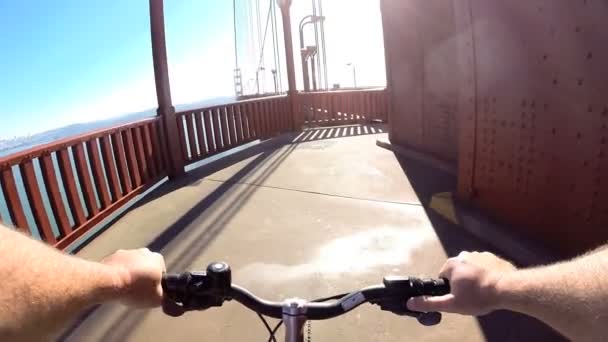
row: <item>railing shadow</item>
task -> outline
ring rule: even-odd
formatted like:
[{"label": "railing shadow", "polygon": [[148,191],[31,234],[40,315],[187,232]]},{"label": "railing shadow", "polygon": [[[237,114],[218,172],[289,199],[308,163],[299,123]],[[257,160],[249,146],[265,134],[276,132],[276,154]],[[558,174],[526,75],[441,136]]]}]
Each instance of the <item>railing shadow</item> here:
[{"label": "railing shadow", "polygon": [[[264,167],[264,172],[255,177],[255,182],[262,182],[270,176],[298,145],[293,143],[298,136],[293,134],[287,134],[280,137],[234,154],[203,166],[188,173],[183,179],[173,182],[166,182],[129,210],[131,211],[184,186],[190,186],[203,180],[203,178],[219,170],[256,155],[258,156],[248,163],[236,173],[207,196],[195,204],[185,213],[146,246],[151,250],[160,252],[165,255],[168,268],[178,270],[187,269],[197,256],[204,251],[225,227],[230,220],[247,202],[259,188],[254,186],[246,187],[235,196],[233,201],[231,196],[230,205],[211,222],[206,224],[206,229],[187,229],[191,227],[202,228],[197,226],[205,217],[211,215],[212,206],[221,206],[227,199],[225,195],[246,176]],[[112,321],[104,335],[104,340],[128,340],[134,326],[144,320],[148,313],[141,311],[135,311],[124,308],[120,309],[98,306],[85,313],[60,336],[58,340],[63,341],[69,340],[82,324],[89,319],[99,319],[105,322]],[[171,253],[172,247],[179,247],[180,253]]]},{"label": "railing shadow", "polygon": [[339,138],[358,136],[379,134],[388,132],[385,124],[377,123],[356,124],[337,126],[309,128],[305,129],[302,134],[293,139],[293,143],[300,143]]},{"label": "railing shadow", "polygon": [[[431,200],[434,194],[449,192],[455,193],[457,184],[456,176],[440,170],[427,166],[416,160],[396,155],[402,169],[417,194],[432,225],[444,249],[449,257],[457,256],[461,251],[488,251],[501,255],[497,249],[466,232],[463,228],[443,217],[430,207]],[[568,341],[540,321],[525,315],[507,311],[500,311],[484,316],[478,317],[479,324],[485,336],[487,341]],[[516,257],[502,254],[504,258],[511,259]],[[521,266],[529,266],[525,264]]]},{"label": "railing shadow", "polygon": [[[247,202],[260,187],[248,186],[239,191],[237,196],[228,196],[231,191],[238,191],[233,188],[249,175],[257,175],[246,183],[259,184],[264,182],[300,144],[329,139],[386,133],[386,126],[382,124],[365,124],[333,127],[313,128],[297,133],[288,133],[226,156],[190,171],[182,179],[164,183],[141,199],[135,204],[107,225],[108,227],[130,212],[183,187],[196,185],[209,175],[240,162],[255,157],[232,176],[199,202],[193,204],[187,212],[180,217],[147,245],[150,250],[161,252],[166,258],[168,269],[181,270],[189,268],[192,263],[224,229],[231,219]],[[127,340],[133,331],[133,327],[143,321],[148,313],[144,312],[134,312],[125,308],[96,307],[83,315],[60,337],[59,341],[71,340],[72,335],[85,321],[101,319],[105,322],[111,320],[110,328],[102,333],[107,340]],[[205,228],[201,229],[200,223],[212,214],[216,208],[223,205],[230,198],[230,205],[211,222],[205,222]],[[261,175],[256,174],[262,169]]]}]

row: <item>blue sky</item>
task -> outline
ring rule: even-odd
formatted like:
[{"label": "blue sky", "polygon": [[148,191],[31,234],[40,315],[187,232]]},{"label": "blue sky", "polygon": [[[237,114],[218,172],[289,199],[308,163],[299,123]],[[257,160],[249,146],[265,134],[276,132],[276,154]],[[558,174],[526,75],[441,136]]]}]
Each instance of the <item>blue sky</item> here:
[{"label": "blue sky", "polygon": [[[0,0],[0,73],[0,139],[31,134],[73,123],[95,120],[156,107],[150,40],[148,0]],[[189,103],[209,98],[233,95],[233,75],[234,61],[232,21],[232,0],[169,0],[164,2],[170,77],[174,104]],[[384,82],[383,47],[374,45],[381,41],[381,28],[377,0],[326,0],[328,43],[334,50],[328,50],[332,81],[350,78],[344,63],[360,59],[357,71],[362,83],[375,84]],[[293,8],[294,26],[310,9],[310,0],[295,0]],[[368,21],[371,9],[375,11],[373,29],[358,32],[356,22],[364,15]],[[353,46],[369,40],[373,49],[363,54]],[[241,18],[239,31],[247,30],[245,19]],[[343,11],[347,4],[350,8],[348,18]],[[237,0],[245,4],[251,0]]]},{"label": "blue sky", "polygon": [[[0,0],[0,61],[2,76],[0,83],[0,138],[23,135],[71,123],[93,120],[117,114],[118,107],[131,98],[135,103],[131,105],[127,103],[123,112],[146,109],[147,104],[154,106],[154,93],[148,9],[148,0],[86,0],[60,0],[56,1],[38,0]],[[165,13],[170,60],[180,61],[192,51],[199,53],[204,40],[220,38],[227,35],[231,39],[232,17],[232,1],[173,1],[166,1]],[[132,84],[138,89],[136,96],[112,97],[115,91],[127,88]],[[119,102],[114,106],[99,101],[109,97]],[[219,89],[229,93],[233,88]],[[90,113],[98,108],[100,113]]]}]

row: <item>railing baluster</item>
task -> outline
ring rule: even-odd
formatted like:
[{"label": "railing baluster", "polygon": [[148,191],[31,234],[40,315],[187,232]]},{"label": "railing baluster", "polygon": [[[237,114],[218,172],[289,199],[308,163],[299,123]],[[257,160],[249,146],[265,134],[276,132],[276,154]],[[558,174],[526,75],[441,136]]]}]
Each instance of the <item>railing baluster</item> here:
[{"label": "railing baluster", "polygon": [[142,184],[141,177],[137,160],[132,133],[130,129],[126,129],[126,130],[122,132],[125,139],[125,146],[126,156],[129,173],[131,177],[131,183],[133,188],[137,188]]},{"label": "railing baluster", "polygon": [[192,113],[189,113],[184,116],[185,118],[187,131],[189,150],[190,148],[190,154],[189,158],[186,159],[188,160],[192,160],[196,159],[199,155],[197,149],[194,130],[194,126],[192,120]]},{"label": "railing baluster", "polygon": [[256,121],[256,107],[254,103],[247,103],[247,122],[250,133],[250,140],[254,140],[258,138],[259,134],[257,130]]},{"label": "railing baluster", "polygon": [[102,156],[104,163],[107,179],[110,186],[110,190],[112,198],[114,202],[121,198],[122,194],[120,188],[119,181],[117,177],[117,169],[115,161],[112,153],[110,140],[110,136],[106,135],[100,139]]},{"label": "railing baluster", "polygon": [[76,184],[75,176],[72,169],[68,147],[58,151],[57,155],[59,168],[65,191],[66,191],[66,196],[75,225],[75,227],[81,226],[86,220]]},{"label": "railing baluster", "polygon": [[34,169],[33,161],[29,160],[19,165],[25,190],[35,222],[41,237],[46,242],[52,244],[56,242],[56,239],[52,230],[49,218],[44,206],[42,196],[36,177]]},{"label": "railing baluster", "polygon": [[225,150],[226,149],[228,149],[232,144],[230,140],[230,135],[228,125],[228,116],[227,109],[225,106],[221,106],[219,110],[222,133],[222,137]]},{"label": "railing baluster", "polygon": [[260,102],[262,106],[262,114],[264,130],[264,138],[266,139],[270,138],[271,134],[270,113],[270,103],[267,101],[260,101]]},{"label": "railing baluster", "polygon": [[380,94],[381,102],[383,106],[383,111],[381,117],[380,115],[380,119],[386,122],[388,122],[389,118],[388,117],[389,114],[390,100],[388,96],[387,90],[385,88]]},{"label": "railing baluster", "polygon": [[351,97],[349,93],[345,93],[343,96],[344,100],[344,110],[346,114],[347,122],[348,125],[352,124],[353,117],[352,102]]},{"label": "railing baluster", "polygon": [[222,139],[221,134],[220,124],[219,109],[215,109],[211,111],[213,122],[214,139],[216,146],[216,152],[220,152],[224,150],[226,146],[222,144]]},{"label": "railing baluster", "polygon": [[266,138],[265,120],[264,117],[264,108],[263,103],[259,102],[256,102],[257,111],[256,120],[256,125],[258,128],[259,134],[259,138],[263,140]]},{"label": "railing baluster", "polygon": [[43,180],[46,187],[48,198],[49,196],[50,206],[54,217],[60,232],[60,236],[63,237],[72,232],[72,230],[64,203],[61,196],[61,192],[58,184],[55,169],[52,158],[50,154],[46,154],[39,158]]},{"label": "railing baluster", "polygon": [[251,125],[251,108],[249,104],[250,103],[246,103],[241,105],[241,109],[243,126],[243,130],[246,141],[250,141],[253,140],[253,131]]},{"label": "railing baluster", "polygon": [[185,127],[184,123],[185,113],[184,115],[176,117],[177,121],[178,131],[178,137],[180,144],[180,149],[184,160],[188,160],[189,159],[188,152],[187,143],[185,139]]},{"label": "railing baluster", "polygon": [[278,111],[278,100],[274,99],[271,102],[272,109],[271,114],[272,112],[271,120],[273,132],[273,136],[279,135],[280,131],[280,127]]},{"label": "railing baluster", "polygon": [[312,97],[313,118],[313,120],[315,123],[319,123],[322,121],[320,116],[319,107],[319,98],[318,94],[313,94]]},{"label": "railing baluster", "polygon": [[132,129],[132,134],[133,134],[137,160],[140,172],[141,180],[142,184],[146,184],[149,178],[149,166],[148,166],[144,149],[144,141],[141,130],[141,127],[136,127]]},{"label": "railing baluster", "polygon": [[150,179],[154,179],[158,173],[157,167],[155,159],[153,155],[153,147],[152,140],[150,136],[150,125],[145,125],[141,127],[144,142],[143,146],[146,157],[146,162],[148,166],[149,174]]},{"label": "railing baluster", "polygon": [[261,115],[261,107],[259,102],[254,102],[252,103],[253,115],[253,121],[256,135],[255,136],[256,139],[262,139],[263,137],[263,131]]},{"label": "railing baluster", "polygon": [[235,106],[231,105],[226,107],[228,126],[229,130],[229,134],[231,142],[231,146],[237,146],[239,142],[236,137],[235,118],[234,107]]},{"label": "railing baluster", "polygon": [[378,103],[378,94],[374,94],[373,96],[372,105],[372,112],[374,113],[374,117],[379,117],[380,115],[380,113]]},{"label": "railing baluster", "polygon": [[155,123],[154,123],[149,126],[150,130],[150,136],[152,143],[152,150],[154,161],[156,168],[157,176],[164,175],[166,169],[165,169],[163,161],[161,144],[159,138],[158,131],[157,127]]},{"label": "railing baluster", "polygon": [[267,133],[267,138],[269,138],[273,137],[275,132],[274,128],[273,115],[273,101],[271,100],[266,100],[262,102],[266,103],[265,104],[265,114]]},{"label": "railing baluster", "polygon": [[337,94],[332,94],[332,109],[333,113],[334,121],[341,121],[341,118],[339,114],[340,110],[340,101],[339,94],[335,93]]},{"label": "railing baluster", "polygon": [[280,133],[284,133],[286,130],[286,125],[284,111],[284,103],[283,99],[281,99],[277,101],[277,103],[278,107],[277,112],[279,131]]},{"label": "railing baluster", "polygon": [[31,235],[28,222],[25,216],[24,210],[19,197],[12,169],[10,167],[1,171],[0,172],[0,185],[4,194],[11,221],[19,230],[28,235]]},{"label": "railing baluster", "polygon": [[98,147],[96,139],[94,139],[86,142],[87,151],[90,163],[94,181],[96,188],[97,193],[100,199],[101,209],[107,208],[112,202],[108,190],[107,184],[101,163],[99,155]]},{"label": "railing baluster", "polygon": [[165,174],[169,168],[169,155],[167,149],[165,130],[160,120],[154,122],[155,123],[153,127],[156,132],[154,135],[158,144],[158,149],[156,153],[159,157],[161,168]]},{"label": "railing baluster", "polygon": [[121,131],[116,133],[112,134],[112,143],[114,154],[116,158],[118,165],[117,169],[120,182],[123,192],[123,196],[124,196],[131,192],[136,185],[132,184],[128,169],[127,155],[122,138]]},{"label": "railing baluster", "polygon": [[247,140],[243,133],[243,127],[242,110],[242,106],[238,103],[235,107],[235,117],[236,121],[237,137],[238,141],[242,142],[243,143]]},{"label": "railing baluster", "polygon": [[205,122],[205,132],[208,149],[209,154],[214,154],[216,151],[216,146],[214,141],[213,128],[212,111],[207,110],[202,112]]},{"label": "railing baluster", "polygon": [[327,119],[325,111],[325,94],[321,93],[320,93],[317,95],[319,99],[318,101],[319,107],[319,116],[322,123],[324,126],[326,123]]},{"label": "railing baluster", "polygon": [[370,115],[368,107],[369,107],[369,98],[370,92],[369,92],[365,91],[367,92],[362,93],[362,113],[366,120],[366,122],[369,122],[372,118],[372,116]]},{"label": "railing baluster", "polygon": [[196,111],[198,112],[194,112],[193,117],[194,121],[195,121],[197,133],[197,137],[199,149],[199,157],[206,157],[208,153],[207,152],[205,144],[205,137],[204,130],[202,122],[202,116],[200,111]]},{"label": "railing baluster", "polygon": [[85,204],[89,214],[89,218],[93,217],[99,213],[99,209],[97,206],[96,199],[92,182],[89,172],[83,146],[81,142],[73,147],[75,163],[77,173],[80,183],[82,192],[84,196]]}]

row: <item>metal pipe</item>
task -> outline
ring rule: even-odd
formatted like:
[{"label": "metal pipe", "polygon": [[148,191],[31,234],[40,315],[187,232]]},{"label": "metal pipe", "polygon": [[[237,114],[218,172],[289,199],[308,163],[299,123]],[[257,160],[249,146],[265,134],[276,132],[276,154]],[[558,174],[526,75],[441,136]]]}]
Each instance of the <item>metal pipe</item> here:
[{"label": "metal pipe", "polygon": [[304,91],[309,93],[310,89],[310,82],[308,66],[307,61],[306,54],[304,46],[304,27],[308,24],[312,23],[312,21],[305,21],[314,17],[311,15],[307,15],[300,21],[299,26],[300,49],[302,69],[303,75]]}]

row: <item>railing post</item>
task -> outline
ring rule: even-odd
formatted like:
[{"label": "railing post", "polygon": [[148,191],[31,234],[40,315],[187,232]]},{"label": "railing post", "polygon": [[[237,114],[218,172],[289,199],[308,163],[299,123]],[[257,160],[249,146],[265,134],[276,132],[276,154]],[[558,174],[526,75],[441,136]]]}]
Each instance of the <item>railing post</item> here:
[{"label": "railing post", "polygon": [[162,127],[165,132],[165,141],[160,142],[168,147],[169,154],[169,166],[168,174],[170,179],[174,179],[179,177],[184,174],[184,161],[181,153],[177,121],[175,113],[175,109],[172,104],[169,79],[165,37],[164,18],[163,0],[149,0],[150,8],[151,36],[155,79],[158,107],[157,113],[162,119]]},{"label": "railing post", "polygon": [[296,88],[295,71],[293,47],[292,31],[290,13],[290,7],[292,3],[292,0],[277,0],[281,10],[283,26],[285,52],[288,81],[288,94],[290,102],[290,106],[293,126],[292,125],[292,130],[296,131],[300,129],[301,125],[298,113],[298,93]]}]

